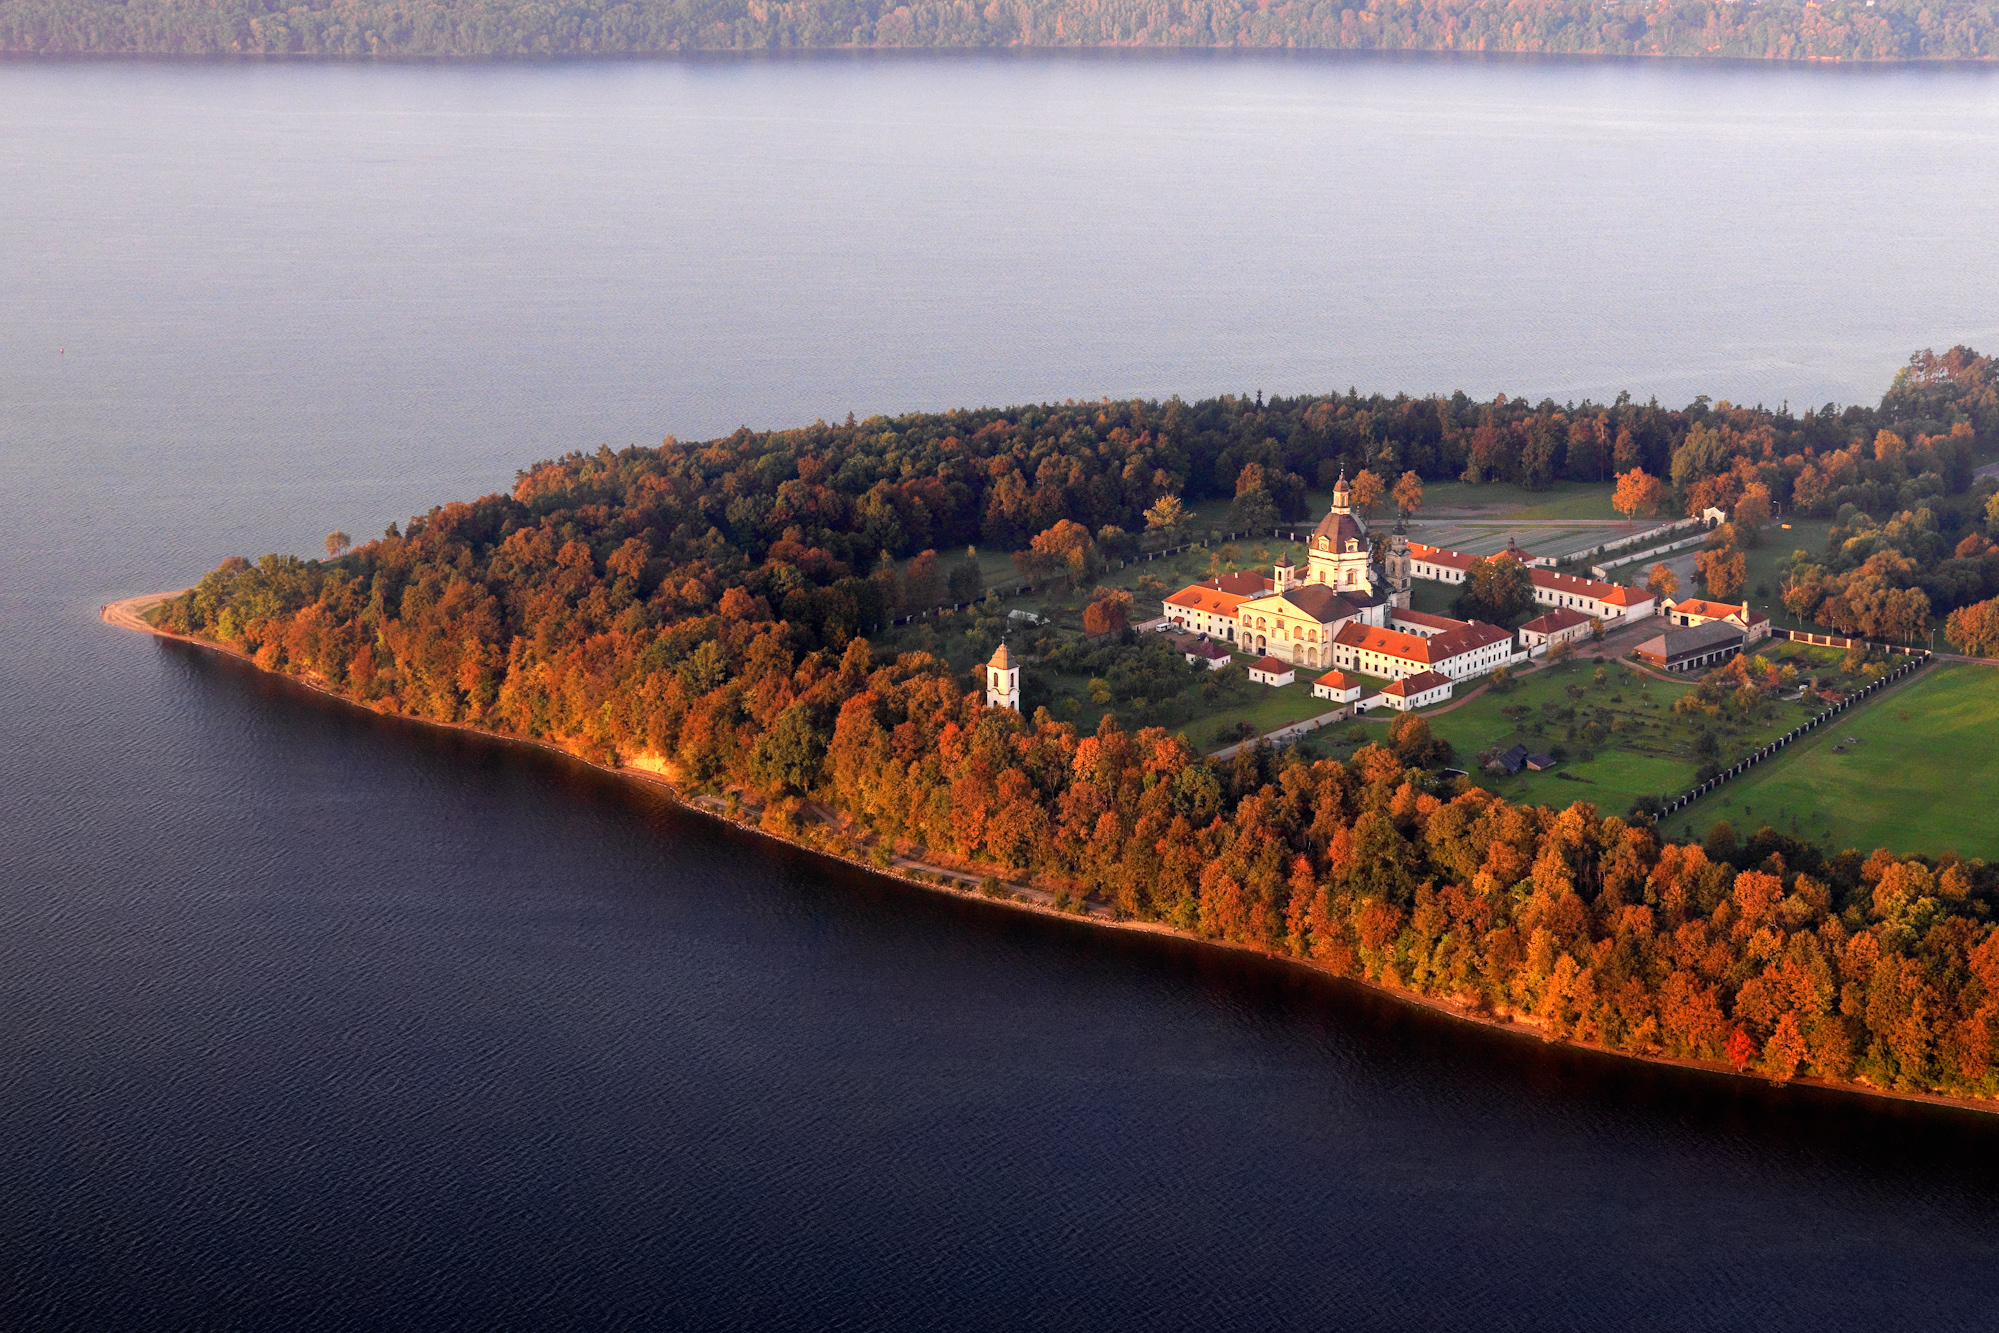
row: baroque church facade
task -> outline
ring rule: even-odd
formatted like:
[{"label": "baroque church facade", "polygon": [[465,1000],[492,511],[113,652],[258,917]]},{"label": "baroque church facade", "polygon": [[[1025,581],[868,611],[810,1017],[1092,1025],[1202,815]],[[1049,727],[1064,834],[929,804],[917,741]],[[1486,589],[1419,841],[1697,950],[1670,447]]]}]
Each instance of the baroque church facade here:
[{"label": "baroque church facade", "polygon": [[1331,507],[1308,541],[1306,569],[1299,571],[1286,556],[1276,565],[1270,590],[1246,599],[1235,608],[1235,641],[1239,649],[1307,668],[1331,667],[1334,662],[1333,641],[1342,626],[1351,623],[1386,628],[1394,609],[1408,607],[1410,599],[1410,565],[1406,527],[1398,520],[1378,564],[1366,518],[1353,510],[1350,486],[1343,472],[1335,486]]}]

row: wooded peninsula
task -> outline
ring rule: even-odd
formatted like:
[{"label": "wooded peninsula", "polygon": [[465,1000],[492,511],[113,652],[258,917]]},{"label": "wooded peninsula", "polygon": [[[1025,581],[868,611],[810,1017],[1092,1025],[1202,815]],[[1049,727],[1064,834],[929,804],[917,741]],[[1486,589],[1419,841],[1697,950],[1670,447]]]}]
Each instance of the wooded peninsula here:
[{"label": "wooded peninsula", "polygon": [[1285,49],[1866,62],[1999,58],[1999,4],[1902,0],[1774,0],[1764,3],[1682,0],[1594,3],[1577,0],[1371,0],[1346,6],[1291,0],[1178,0],[1164,4],[1122,0],[912,0],[575,0],[559,5],[527,0],[11,0],[0,8],[0,53],[40,55],[233,56],[385,59],[639,56],[701,51],[1115,47]]},{"label": "wooded peninsula", "polygon": [[[158,629],[217,644],[375,710],[554,745],[597,763],[658,773],[689,798],[725,801],[775,834],[886,867],[902,858],[1055,893],[1055,903],[1259,951],[1607,1051],[1897,1092],[1978,1099],[1999,1097],[1999,866],[1977,859],[1823,847],[1776,829],[1675,843],[1646,811],[1511,804],[1440,764],[1434,741],[1413,713],[1337,759],[1256,743],[1218,761],[1161,726],[1126,726],[1112,705],[1089,731],[1038,708],[989,707],[974,678],[940,651],[889,648],[892,621],[980,598],[985,577],[975,552],[948,564],[935,553],[984,542],[1048,577],[1088,578],[1091,564],[1202,538],[1192,514],[1203,503],[1255,522],[1307,516],[1306,478],[1404,476],[1397,503],[1419,503],[1421,479],[1533,487],[1618,476],[1620,504],[1724,509],[1745,532],[1769,503],[1838,517],[1833,548],[1796,574],[1801,596],[1908,613],[1911,596],[1981,607],[1999,593],[1999,492],[1974,478],[1976,460],[1999,450],[1999,366],[1963,347],[1912,358],[1879,404],[1793,413],[1697,400],[1687,407],[1347,395],[1089,402],[915,414],[561,457],[522,471],[511,493],[442,506],[353,549],[336,533],[325,560],[232,558],[150,616]],[[993,598],[925,621],[977,658],[998,646],[1006,613]],[[1046,558],[1055,531],[1084,533],[1065,570]],[[1105,644],[1132,632],[1099,622]]]}]

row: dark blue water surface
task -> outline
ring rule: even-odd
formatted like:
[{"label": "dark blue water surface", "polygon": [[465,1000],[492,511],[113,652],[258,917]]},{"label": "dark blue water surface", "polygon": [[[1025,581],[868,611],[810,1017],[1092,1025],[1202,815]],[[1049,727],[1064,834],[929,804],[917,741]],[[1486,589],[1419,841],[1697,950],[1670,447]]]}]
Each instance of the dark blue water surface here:
[{"label": "dark blue water surface", "polygon": [[[1438,63],[956,60],[527,68],[0,66],[0,1037],[0,1326],[12,1328],[1991,1328],[1999,1300],[1999,1121],[1637,1067],[1484,1033],[1266,962],[928,896],[681,813],[659,795],[549,755],[370,716],[221,660],[102,627],[100,602],[188,581],[227,552],[295,549],[506,484],[515,466],[566,449],[897,407],[1094,393],[1372,387],[1730,393],[1767,398],[1872,395],[1910,346],[1992,338],[1997,79],[1979,71],[1819,72]],[[1542,301],[1521,285],[1561,254],[1578,287]]]}]

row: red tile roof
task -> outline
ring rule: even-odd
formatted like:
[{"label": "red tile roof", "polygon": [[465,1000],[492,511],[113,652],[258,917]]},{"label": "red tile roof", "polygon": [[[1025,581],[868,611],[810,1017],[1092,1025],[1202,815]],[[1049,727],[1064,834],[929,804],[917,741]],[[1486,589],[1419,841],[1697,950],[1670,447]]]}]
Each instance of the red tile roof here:
[{"label": "red tile roof", "polygon": [[1530,577],[1535,585],[1569,595],[1586,597],[1614,605],[1629,605],[1650,595],[1611,583],[1540,569],[1530,570]]},{"label": "red tile roof", "polygon": [[1405,659],[1427,662],[1432,660],[1430,656],[1430,640],[1403,632],[1371,626],[1355,621],[1342,625],[1334,638],[1334,643]]},{"label": "red tile roof", "polygon": [[1274,590],[1274,581],[1252,571],[1239,571],[1191,584],[1166,598],[1167,605],[1222,615],[1232,615],[1243,601]]},{"label": "red tile roof", "polygon": [[1294,671],[1294,667],[1290,664],[1271,656],[1266,656],[1251,664],[1251,670],[1274,675],[1280,675]]},{"label": "red tile roof", "polygon": [[1548,635],[1589,622],[1593,618],[1575,608],[1558,608],[1521,625],[1521,631]]},{"label": "red tile roof", "polygon": [[[1734,617],[1739,620],[1743,619],[1743,606],[1721,603],[1695,598],[1688,598],[1670,604],[1670,610],[1675,613],[1690,615],[1710,620],[1719,620]],[[1761,612],[1749,611],[1746,623],[1752,624],[1769,619]]]},{"label": "red tile roof", "polygon": [[1397,680],[1386,687],[1383,693],[1399,697],[1406,697],[1419,694],[1440,686],[1446,686],[1452,683],[1450,678],[1434,671],[1425,671]]},{"label": "red tile roof", "polygon": [[1428,638],[1353,622],[1343,625],[1334,638],[1335,643],[1409,661],[1435,664],[1490,645],[1510,640],[1511,632],[1492,625],[1474,621],[1459,623],[1459,627]]},{"label": "red tile roof", "polygon": [[1407,547],[1412,560],[1419,560],[1462,570],[1467,569],[1476,557],[1415,542],[1410,542]]},{"label": "red tile roof", "polygon": [[1439,630],[1448,630],[1460,627],[1467,623],[1453,618],[1410,609],[1398,609],[1391,612],[1391,620],[1424,626]]}]

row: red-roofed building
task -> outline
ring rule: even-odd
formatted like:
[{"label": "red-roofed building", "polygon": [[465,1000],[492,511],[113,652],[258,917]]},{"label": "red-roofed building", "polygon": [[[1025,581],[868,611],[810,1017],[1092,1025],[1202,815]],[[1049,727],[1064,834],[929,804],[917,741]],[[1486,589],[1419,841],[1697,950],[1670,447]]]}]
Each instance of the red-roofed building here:
[{"label": "red-roofed building", "polygon": [[1408,546],[1411,578],[1448,583],[1463,583],[1467,569],[1477,557],[1412,541]]},{"label": "red-roofed building", "polygon": [[1251,682],[1276,687],[1287,686],[1295,683],[1295,671],[1291,664],[1267,655],[1251,664],[1248,671]]},{"label": "red-roofed building", "polygon": [[1663,613],[1670,624],[1681,627],[1693,627],[1712,622],[1726,622],[1743,631],[1745,644],[1757,642],[1770,636],[1771,624],[1769,617],[1763,613],[1751,611],[1746,601],[1740,606],[1694,598],[1666,602]]},{"label": "red-roofed building", "polygon": [[1396,680],[1430,670],[1454,679],[1487,674],[1514,658],[1512,635],[1498,626],[1475,622],[1458,622],[1458,627],[1426,637],[1352,622],[1342,627],[1333,642],[1334,667]]},{"label": "red-roofed building", "polygon": [[1593,617],[1571,608],[1560,608],[1529,621],[1520,627],[1518,633],[1522,647],[1531,648],[1545,644],[1552,646],[1581,640],[1590,636]]},{"label": "red-roofed building", "polygon": [[[1564,574],[1536,565],[1528,568],[1536,603],[1549,608],[1578,610],[1609,625],[1642,619],[1654,613],[1654,598],[1648,592],[1597,580]],[[1449,584],[1462,584],[1473,561],[1481,557],[1411,542],[1409,546],[1411,576]],[[1525,552],[1515,552],[1516,561],[1527,557]]]},{"label": "red-roofed building", "polygon": [[1408,609],[1395,609],[1390,613],[1389,627],[1407,633],[1425,637],[1460,628],[1467,623],[1450,617]]},{"label": "red-roofed building", "polygon": [[1648,591],[1542,569],[1530,570],[1537,604],[1545,606],[1578,610],[1607,623],[1636,621],[1654,613],[1654,598]]},{"label": "red-roofed building", "polygon": [[1174,648],[1181,653],[1190,664],[1202,666],[1209,670],[1218,670],[1227,665],[1234,656],[1227,644],[1202,636],[1168,634],[1167,638]]},{"label": "red-roofed building", "polygon": [[1364,686],[1359,679],[1334,669],[1323,674],[1314,683],[1312,691],[1315,697],[1327,699],[1337,703],[1352,704],[1360,698]]},{"label": "red-roofed building", "polygon": [[1389,707],[1402,712],[1431,706],[1451,699],[1454,681],[1434,671],[1426,671],[1394,681],[1382,691],[1379,697]]},{"label": "red-roofed building", "polygon": [[1233,642],[1236,638],[1236,610],[1243,602],[1270,592],[1274,586],[1272,580],[1252,571],[1240,571],[1214,577],[1189,585],[1164,599],[1164,617],[1177,628]]}]

